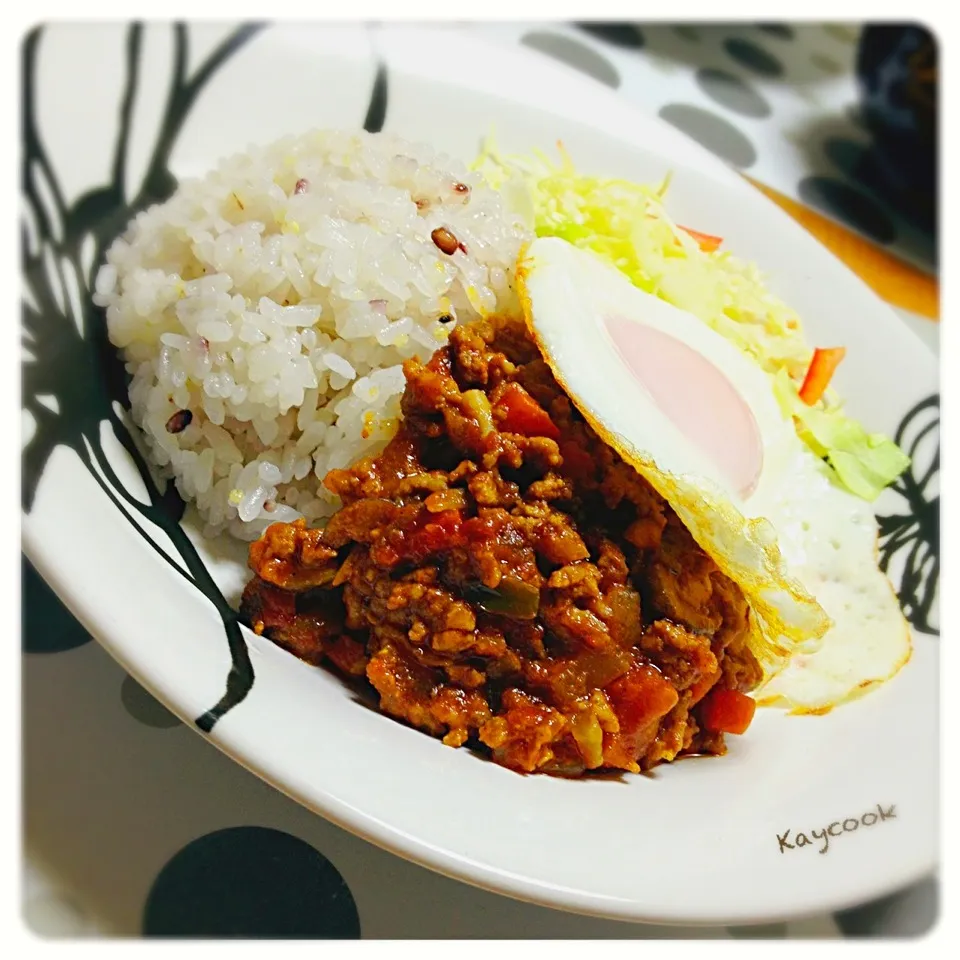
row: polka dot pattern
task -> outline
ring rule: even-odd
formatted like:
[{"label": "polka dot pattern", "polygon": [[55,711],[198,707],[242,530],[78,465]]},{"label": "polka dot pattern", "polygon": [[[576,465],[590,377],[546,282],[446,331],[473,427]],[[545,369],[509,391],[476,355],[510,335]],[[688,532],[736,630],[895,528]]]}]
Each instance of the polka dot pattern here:
[{"label": "polka dot pattern", "polygon": [[642,32],[634,25],[626,23],[579,22],[575,25],[580,29],[597,38],[619,47],[630,49],[640,49],[644,44],[644,38]]},{"label": "polka dot pattern", "polygon": [[810,58],[812,64],[827,75],[834,76],[843,73],[843,66],[834,59],[816,51]]},{"label": "polka dot pattern", "polygon": [[576,40],[560,34],[547,32],[533,32],[523,35],[521,42],[532,49],[551,57],[613,88],[619,87],[621,80],[618,72],[610,62],[592,48]]},{"label": "polka dot pattern", "polygon": [[256,826],[227,828],[198,838],[179,851],[162,869],[150,890],[143,915],[143,934],[154,937],[285,938],[354,939],[360,937],[360,924],[354,898],[338,870],[321,853],[303,841],[282,831]]},{"label": "polka dot pattern", "polygon": [[55,653],[70,650],[90,642],[92,638],[67,609],[53,591],[40,576],[26,558],[21,559],[22,612],[21,644],[25,653]]},{"label": "polka dot pattern", "polygon": [[756,118],[762,118],[770,115],[771,109],[767,102],[756,89],[740,78],[726,71],[710,68],[700,68],[696,74],[696,81],[701,90],[715,102],[728,109],[745,116]]},{"label": "polka dot pattern", "polygon": [[859,29],[843,24],[829,23],[823,25],[824,32],[834,39],[845,44],[852,44],[856,43],[859,35]]},{"label": "polka dot pattern", "polygon": [[660,117],[694,139],[711,152],[737,167],[746,168],[756,162],[756,150],[746,136],[725,120],[715,114],[696,106],[681,104],[669,104],[659,111]]},{"label": "polka dot pattern", "polygon": [[824,153],[837,169],[848,177],[863,180],[868,171],[870,156],[870,149],[855,141],[842,137],[829,137],[824,142],[823,147]]},{"label": "polka dot pattern", "polygon": [[770,923],[745,926],[733,926],[726,928],[732,937],[740,939],[784,939],[788,936],[787,923]]},{"label": "polka dot pattern", "polygon": [[122,683],[120,693],[122,705],[134,719],[147,726],[164,729],[180,725],[179,719],[152,695],[131,677],[127,676]]},{"label": "polka dot pattern", "polygon": [[895,238],[895,228],[890,218],[878,204],[864,193],[838,180],[820,176],[810,176],[800,180],[799,193],[803,201],[829,215],[833,216],[881,243],[889,243]]},{"label": "polka dot pattern", "polygon": [[783,72],[783,66],[780,61],[766,50],[748,40],[737,37],[727,38],[723,46],[733,60],[743,67],[759,75],[766,77],[779,77]]},{"label": "polka dot pattern", "polygon": [[778,23],[766,23],[764,24],[758,24],[758,29],[772,36],[785,40],[790,40],[794,38],[795,34],[793,28],[786,24]]},{"label": "polka dot pattern", "polygon": [[701,38],[700,31],[695,27],[687,25],[680,25],[673,28],[674,33],[681,38],[689,42],[700,42]]}]

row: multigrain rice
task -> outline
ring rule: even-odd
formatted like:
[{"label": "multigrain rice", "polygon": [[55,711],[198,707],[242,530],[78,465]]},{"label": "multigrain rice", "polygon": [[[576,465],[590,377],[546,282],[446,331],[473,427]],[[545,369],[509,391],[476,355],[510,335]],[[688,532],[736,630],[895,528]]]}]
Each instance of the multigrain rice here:
[{"label": "multigrain rice", "polygon": [[338,503],[320,482],[327,471],[380,451],[396,429],[404,380],[400,365],[406,358],[430,356],[456,325],[482,314],[515,309],[514,270],[519,248],[530,238],[494,192],[457,160],[388,134],[316,131],[229,158],[203,179],[184,182],[170,200],[140,213],[109,250],[97,277],[95,301],[105,308],[110,341],[121,351],[129,375],[131,409],[153,463],[201,513],[209,535],[226,529],[242,539],[254,539],[268,523],[305,517],[311,524],[334,513]]}]

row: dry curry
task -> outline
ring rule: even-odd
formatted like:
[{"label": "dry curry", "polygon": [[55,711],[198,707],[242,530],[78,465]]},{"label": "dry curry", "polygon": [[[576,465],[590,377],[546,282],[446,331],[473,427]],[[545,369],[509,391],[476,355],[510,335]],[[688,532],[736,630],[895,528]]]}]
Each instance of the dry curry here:
[{"label": "dry curry", "polygon": [[249,551],[253,577],[243,595],[242,614],[253,629],[311,664],[326,663],[376,690],[381,710],[454,746],[470,743],[512,770],[574,776],[597,769],[644,770],[686,754],[723,754],[725,733],[744,733],[753,716],[754,701],[748,695],[763,675],[746,642],[750,612],[741,591],[698,546],[662,498],[589,427],[554,379],[520,321],[489,319],[456,329],[428,363],[406,362],[401,427],[382,454],[328,474],[323,483],[341,498],[342,507],[321,531],[301,522],[271,525]]}]

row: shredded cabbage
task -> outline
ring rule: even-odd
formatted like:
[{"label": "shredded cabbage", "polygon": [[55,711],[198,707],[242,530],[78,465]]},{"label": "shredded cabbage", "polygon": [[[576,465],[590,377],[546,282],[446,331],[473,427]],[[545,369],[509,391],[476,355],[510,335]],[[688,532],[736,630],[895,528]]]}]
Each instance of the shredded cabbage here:
[{"label": "shredded cabbage", "polygon": [[874,501],[881,491],[909,466],[910,458],[892,441],[881,434],[868,434],[861,424],[844,414],[838,405],[830,407],[810,406],[800,399],[797,386],[782,369],[774,378],[774,392],[785,416],[792,416],[799,436],[813,451],[831,466],[842,485],[865,500]]},{"label": "shredded cabbage", "polygon": [[708,252],[666,213],[663,202],[671,177],[656,185],[636,184],[625,180],[591,177],[579,173],[560,143],[558,164],[539,151],[526,156],[503,156],[490,136],[472,166],[490,183],[536,235],[559,237],[580,248],[588,250],[620,269],[636,286],[690,312],[755,360],[769,374],[785,415],[793,415],[799,438],[832,467],[839,484],[862,498],[873,501],[911,462],[892,441],[878,434],[868,434],[858,422],[846,416],[835,392],[828,389],[817,405],[809,406],[799,399],[798,390],[812,358],[798,315],[766,289],[758,268],[721,249]]}]

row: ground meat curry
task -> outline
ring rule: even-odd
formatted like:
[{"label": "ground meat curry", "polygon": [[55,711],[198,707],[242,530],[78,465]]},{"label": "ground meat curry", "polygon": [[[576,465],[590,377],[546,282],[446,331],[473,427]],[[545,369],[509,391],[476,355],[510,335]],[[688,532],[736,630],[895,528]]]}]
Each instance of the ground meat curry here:
[{"label": "ground meat curry", "polygon": [[327,475],[324,482],[344,504],[323,530],[308,529],[303,522],[272,525],[249,551],[255,576],[243,593],[242,614],[252,628],[311,664],[326,663],[376,690],[381,710],[454,746],[469,744],[516,771],[574,775],[605,768],[637,772],[688,753],[723,754],[725,733],[743,733],[752,718],[754,701],[745,694],[761,680],[761,669],[746,644],[750,612],[741,592],[696,544],[661,496],[592,431],[560,388],[520,322],[489,320],[457,329],[426,365],[408,361],[400,430],[381,455]]}]

